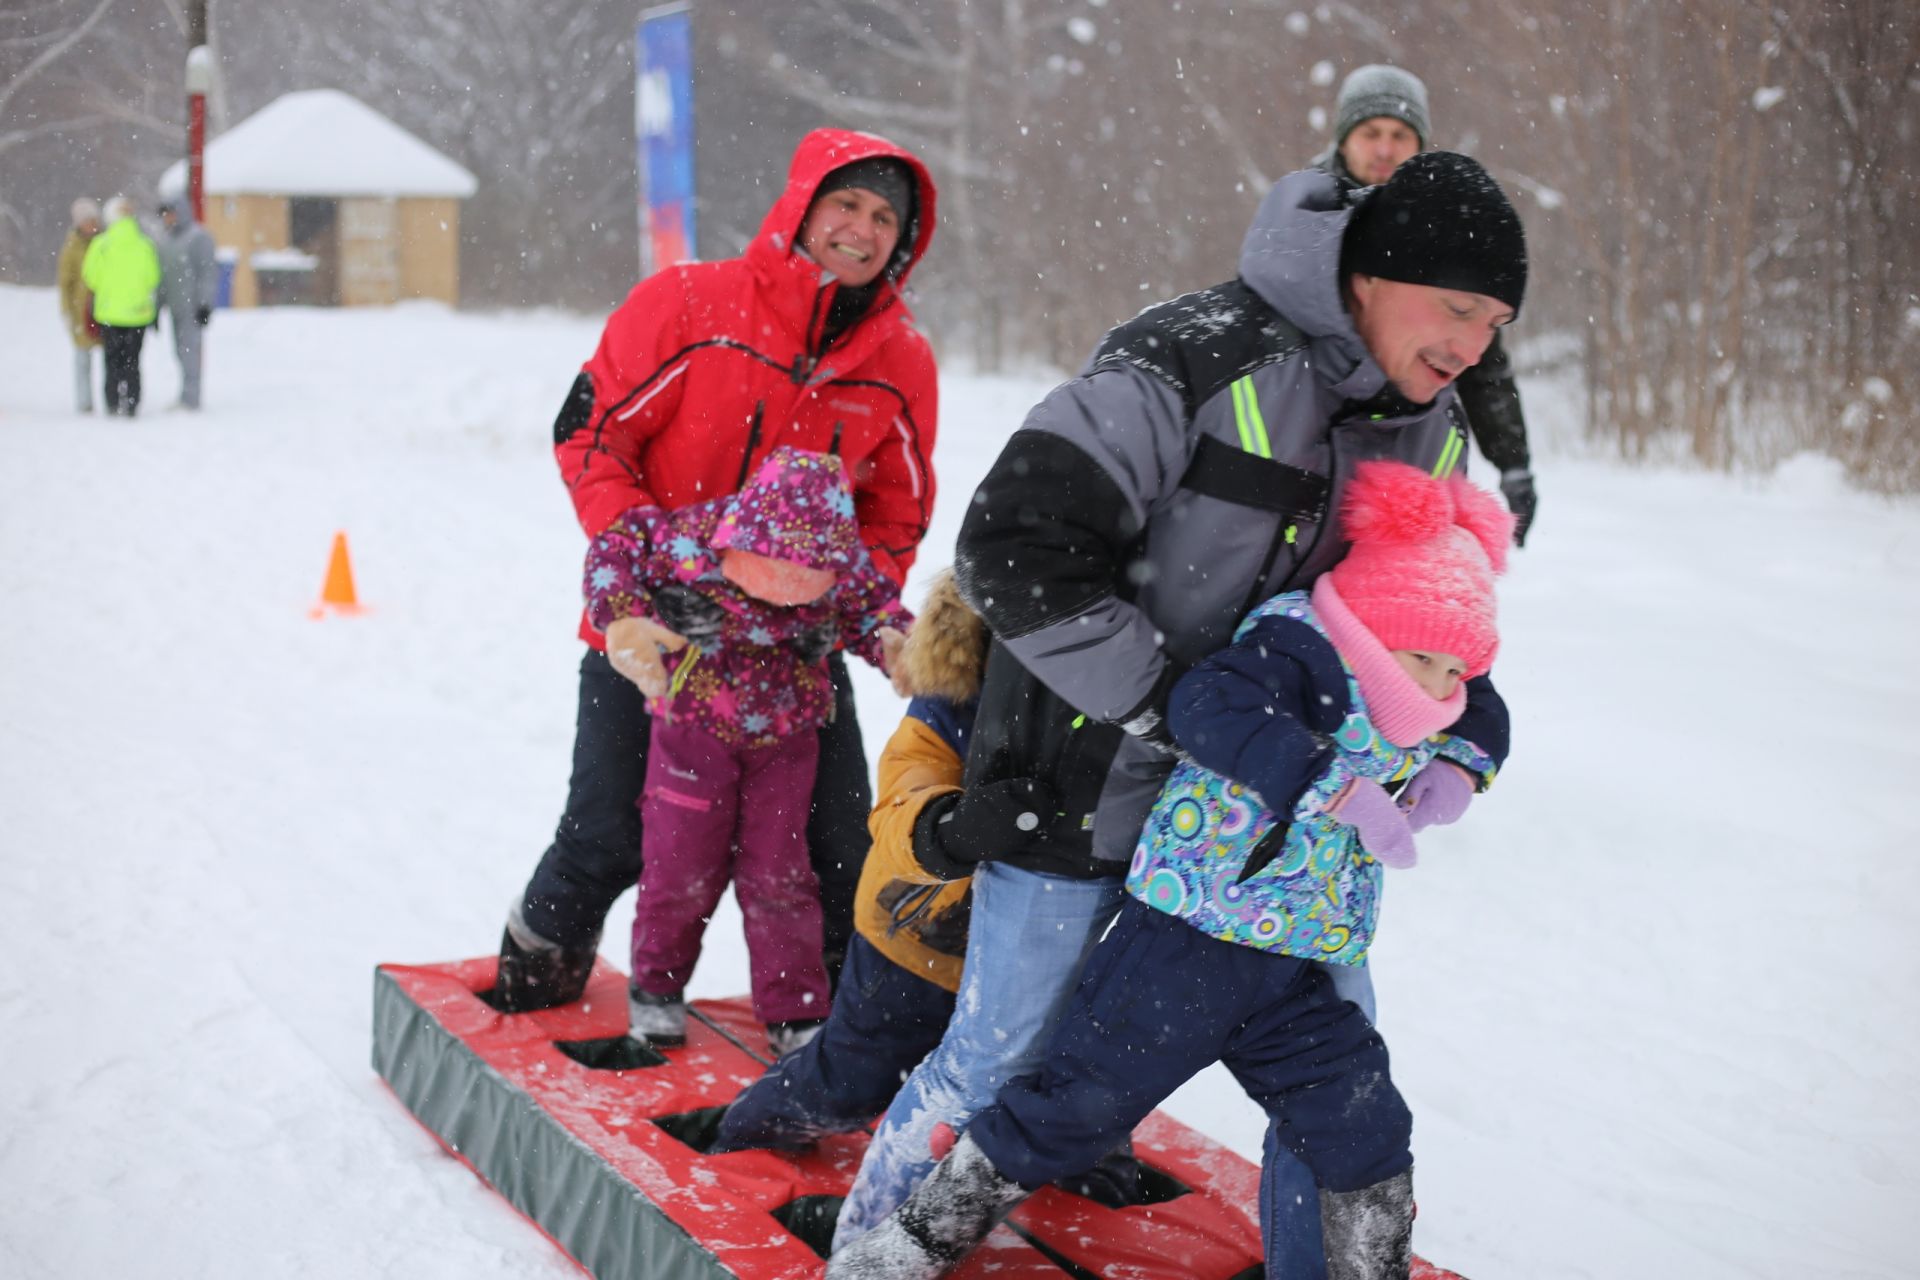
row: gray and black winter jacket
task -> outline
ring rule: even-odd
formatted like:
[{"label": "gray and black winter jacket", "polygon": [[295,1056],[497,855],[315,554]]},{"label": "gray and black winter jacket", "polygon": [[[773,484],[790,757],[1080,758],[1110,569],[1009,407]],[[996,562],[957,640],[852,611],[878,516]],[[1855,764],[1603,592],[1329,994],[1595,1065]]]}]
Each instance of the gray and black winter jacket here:
[{"label": "gray and black winter jacket", "polygon": [[[1239,620],[1275,593],[1305,588],[1345,553],[1332,515],[1356,462],[1393,457],[1442,474],[1462,466],[1465,441],[1448,388],[1431,405],[1413,405],[1396,395],[1351,324],[1338,277],[1339,247],[1350,210],[1334,178],[1310,170],[1284,178],[1263,201],[1245,240],[1238,279],[1154,306],[1107,334],[1085,369],[1034,408],[974,494],[959,537],[956,572],[961,590],[995,632],[965,777],[967,786],[1022,775],[1046,778],[1061,801],[1048,843],[1013,860],[1032,869],[1084,876],[1124,873],[1140,827],[1173,761],[1161,722],[1170,686],[1189,665],[1228,644]],[[1507,752],[1507,712],[1483,677],[1456,732],[1501,761]]]},{"label": "gray and black winter jacket", "polygon": [[[1479,362],[1463,371],[1454,385],[1473,439],[1488,462],[1502,473],[1531,470],[1528,434],[1516,381],[1501,331],[1497,330]],[[1364,186],[1347,168],[1337,149],[1330,147],[1311,162],[1313,167],[1334,177],[1345,192],[1354,193]]]},{"label": "gray and black winter jacket", "polygon": [[184,204],[176,209],[176,225],[170,230],[161,225],[156,231],[154,241],[163,274],[156,301],[170,312],[172,322],[177,326],[191,323],[198,308],[212,308],[216,300],[218,269],[215,241],[206,228],[192,218]]}]

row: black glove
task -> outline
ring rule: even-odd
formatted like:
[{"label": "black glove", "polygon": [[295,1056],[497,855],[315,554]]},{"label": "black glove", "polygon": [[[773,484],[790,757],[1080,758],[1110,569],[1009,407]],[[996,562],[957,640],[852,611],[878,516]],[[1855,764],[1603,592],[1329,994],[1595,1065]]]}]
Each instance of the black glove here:
[{"label": "black glove", "polygon": [[832,625],[823,623],[803,630],[796,636],[793,642],[796,651],[802,660],[810,664],[823,660],[833,651],[838,638],[838,628]]},{"label": "black glove", "polygon": [[1524,547],[1525,540],[1536,513],[1537,497],[1531,472],[1524,467],[1502,472],[1499,487],[1515,520],[1514,539],[1517,545]]},{"label": "black glove", "polygon": [[970,876],[978,862],[1004,859],[1034,850],[1044,843],[1057,806],[1051,789],[1040,780],[1020,778],[985,784],[929,802],[914,825],[913,840],[914,857],[928,872],[953,881]]},{"label": "black glove", "polygon": [[208,306],[197,307],[194,313],[194,318],[197,325],[204,327],[209,324],[213,309]]},{"label": "black glove", "polygon": [[658,621],[696,645],[709,642],[718,635],[726,619],[726,612],[723,606],[689,587],[674,584],[653,592],[653,611]]}]

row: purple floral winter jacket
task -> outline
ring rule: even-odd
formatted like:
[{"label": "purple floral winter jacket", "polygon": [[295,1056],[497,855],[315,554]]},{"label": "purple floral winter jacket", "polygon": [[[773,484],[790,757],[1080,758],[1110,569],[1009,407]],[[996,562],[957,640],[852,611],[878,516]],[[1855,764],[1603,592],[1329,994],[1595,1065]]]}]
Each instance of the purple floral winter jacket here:
[{"label": "purple floral winter jacket", "polygon": [[[838,458],[782,446],[767,457],[747,486],[734,495],[668,512],[648,506],[630,508],[591,543],[586,561],[585,584],[589,621],[600,632],[618,618],[644,615],[690,635],[687,648],[667,657],[672,672],[669,693],[653,703],[654,715],[686,720],[731,746],[760,747],[824,724],[833,714],[834,694],[824,655],[844,647],[882,668],[879,627],[910,627],[913,618],[899,602],[899,590],[872,562],[857,535],[851,493]],[[800,606],[777,606],[748,595],[721,574],[721,554],[729,546],[837,573],[836,585],[820,599]],[[713,619],[699,628],[686,627],[689,614]]]}]

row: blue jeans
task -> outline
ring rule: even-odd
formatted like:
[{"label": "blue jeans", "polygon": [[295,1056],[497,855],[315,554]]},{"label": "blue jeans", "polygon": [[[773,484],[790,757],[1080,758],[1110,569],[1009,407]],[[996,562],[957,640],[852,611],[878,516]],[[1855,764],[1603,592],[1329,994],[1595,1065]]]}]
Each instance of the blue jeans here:
[{"label": "blue jeans", "polygon": [[[1283,1142],[1277,1126],[1269,1124],[1263,1151],[1260,1209],[1261,1228],[1267,1256],[1267,1280],[1327,1280],[1317,1188],[1312,1171]],[[1331,979],[1335,995],[1356,1005],[1370,1024],[1377,1024],[1375,996],[1369,966],[1321,965]]]},{"label": "blue jeans", "polygon": [[[877,1131],[839,1218],[834,1247],[840,1249],[877,1225],[923,1181],[936,1163],[928,1146],[933,1129],[942,1121],[958,1131],[994,1099],[1002,1084],[1037,1067],[1050,1034],[1074,990],[1087,955],[1112,920],[1125,894],[1121,878],[1077,879],[1030,871],[997,863],[983,863],[974,874],[969,943],[953,1018],[938,1046],[903,1084]],[[1067,1173],[1088,1167],[1101,1153],[1096,1152]]]}]

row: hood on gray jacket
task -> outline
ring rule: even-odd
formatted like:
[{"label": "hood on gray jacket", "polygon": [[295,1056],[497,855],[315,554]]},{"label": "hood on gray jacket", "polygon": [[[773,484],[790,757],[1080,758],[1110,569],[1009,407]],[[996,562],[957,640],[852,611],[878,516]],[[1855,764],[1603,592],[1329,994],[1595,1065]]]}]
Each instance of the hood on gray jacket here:
[{"label": "hood on gray jacket", "polygon": [[1342,240],[1353,211],[1345,187],[1329,173],[1305,169],[1281,178],[1263,199],[1246,234],[1239,259],[1239,275],[1265,301],[1311,340],[1315,358],[1327,363],[1322,375],[1350,399],[1365,400],[1385,388],[1386,378],[1361,339],[1346,308],[1339,268]]}]

